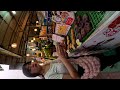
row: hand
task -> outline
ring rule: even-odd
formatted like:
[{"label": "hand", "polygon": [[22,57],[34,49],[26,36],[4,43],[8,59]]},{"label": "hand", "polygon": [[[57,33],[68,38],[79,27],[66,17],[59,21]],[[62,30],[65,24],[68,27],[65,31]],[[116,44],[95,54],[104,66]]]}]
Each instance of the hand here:
[{"label": "hand", "polygon": [[64,59],[62,58],[67,58],[68,57],[66,52],[64,48],[59,44],[56,45],[56,50],[59,57],[59,58]]},{"label": "hand", "polygon": [[58,44],[63,47],[63,49],[67,50],[65,49],[67,48],[64,40],[60,43]]}]

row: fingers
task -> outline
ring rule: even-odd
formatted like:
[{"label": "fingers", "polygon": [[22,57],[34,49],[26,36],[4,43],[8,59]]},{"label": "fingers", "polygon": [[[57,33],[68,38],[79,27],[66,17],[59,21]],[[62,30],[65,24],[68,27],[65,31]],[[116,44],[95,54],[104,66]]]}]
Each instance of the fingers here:
[{"label": "fingers", "polygon": [[62,47],[61,45],[60,47],[59,43],[57,46],[56,44],[56,50],[58,54],[59,57],[62,58],[67,58],[67,55],[65,51]]},{"label": "fingers", "polygon": [[58,46],[57,44],[56,47],[56,52],[59,53]]},{"label": "fingers", "polygon": [[63,53],[64,52],[63,48],[59,45],[58,44],[58,49],[60,53]]}]

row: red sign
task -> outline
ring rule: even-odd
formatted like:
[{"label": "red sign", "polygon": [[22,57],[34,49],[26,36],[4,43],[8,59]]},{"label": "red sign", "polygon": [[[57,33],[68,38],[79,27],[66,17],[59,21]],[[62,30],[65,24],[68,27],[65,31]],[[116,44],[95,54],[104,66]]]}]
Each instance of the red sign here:
[{"label": "red sign", "polygon": [[107,30],[104,32],[102,33],[105,35],[107,36],[105,37],[109,37],[112,36],[120,31],[120,16],[109,25]]},{"label": "red sign", "polygon": [[115,28],[117,24],[120,24],[120,15],[118,18],[111,23],[108,27],[109,28]]},{"label": "red sign", "polygon": [[72,19],[74,18],[68,17],[65,23],[65,24],[70,25],[72,24],[74,20]]}]

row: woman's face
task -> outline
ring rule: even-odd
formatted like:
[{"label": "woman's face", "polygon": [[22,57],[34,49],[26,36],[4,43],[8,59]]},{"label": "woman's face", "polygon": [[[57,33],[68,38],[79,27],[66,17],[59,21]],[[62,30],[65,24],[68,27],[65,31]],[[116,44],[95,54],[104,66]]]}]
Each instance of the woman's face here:
[{"label": "woman's face", "polygon": [[31,62],[31,64],[27,65],[26,68],[29,69],[32,74],[35,73],[40,73],[42,71],[42,67],[36,62]]}]

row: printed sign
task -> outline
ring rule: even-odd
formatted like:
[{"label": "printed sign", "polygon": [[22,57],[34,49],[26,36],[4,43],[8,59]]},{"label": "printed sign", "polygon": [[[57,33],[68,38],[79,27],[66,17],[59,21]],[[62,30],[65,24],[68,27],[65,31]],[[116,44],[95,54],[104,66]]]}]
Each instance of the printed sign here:
[{"label": "printed sign", "polygon": [[53,34],[52,37],[52,39],[53,41],[62,43],[64,39],[63,37]]},{"label": "printed sign", "polygon": [[64,22],[69,15],[69,13],[68,12],[64,12],[64,10],[61,14],[62,21]]},{"label": "printed sign", "polygon": [[70,12],[64,11],[61,13],[62,22],[68,25],[72,25],[72,24],[74,21],[74,12]]},{"label": "printed sign", "polygon": [[105,35],[107,36],[105,37],[109,37],[114,35],[120,31],[120,16],[109,25],[107,30],[104,32],[102,33]]},{"label": "printed sign", "polygon": [[85,47],[85,48],[96,49],[102,49],[109,48],[107,49],[111,48],[111,49],[116,47],[120,45],[116,45],[119,43],[120,43],[120,16],[119,16],[112,22],[111,23],[111,24],[107,26],[102,30],[98,31],[97,34],[86,42],[81,45]]},{"label": "printed sign", "polygon": [[61,35],[67,35],[67,34],[71,27],[70,25],[66,25],[62,24],[64,25],[60,24],[56,24],[55,33]]},{"label": "printed sign", "polygon": [[73,18],[69,17],[68,17],[65,23],[65,24],[69,25],[73,25],[72,24],[74,20]]}]

